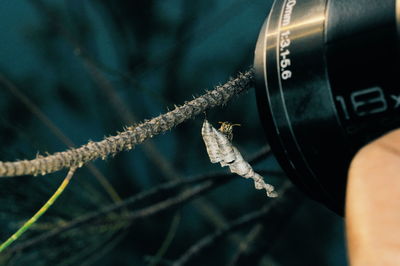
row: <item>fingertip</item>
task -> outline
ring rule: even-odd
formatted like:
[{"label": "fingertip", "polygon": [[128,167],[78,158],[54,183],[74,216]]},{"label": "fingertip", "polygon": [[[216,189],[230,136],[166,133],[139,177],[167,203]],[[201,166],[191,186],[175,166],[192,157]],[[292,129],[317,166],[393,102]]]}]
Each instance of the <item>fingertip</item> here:
[{"label": "fingertip", "polygon": [[[349,174],[348,183],[352,182],[355,179],[361,178],[364,184],[367,178],[369,178],[369,182],[377,182],[381,183],[383,179],[391,177],[393,173],[388,170],[397,170],[394,172],[397,176],[397,171],[400,167],[399,161],[400,159],[400,129],[397,129],[386,134],[365,146],[357,152],[352,161],[349,170]],[[392,174],[387,176],[383,174]]]},{"label": "fingertip", "polygon": [[[379,263],[375,259],[382,259],[387,260],[388,264],[395,259],[397,264],[400,260],[400,234],[397,229],[400,222],[400,182],[400,130],[396,130],[387,134],[367,145],[358,152],[354,158],[350,167],[347,187],[346,204],[346,224],[351,265],[378,265],[370,263]],[[370,250],[374,250],[373,254]]]}]

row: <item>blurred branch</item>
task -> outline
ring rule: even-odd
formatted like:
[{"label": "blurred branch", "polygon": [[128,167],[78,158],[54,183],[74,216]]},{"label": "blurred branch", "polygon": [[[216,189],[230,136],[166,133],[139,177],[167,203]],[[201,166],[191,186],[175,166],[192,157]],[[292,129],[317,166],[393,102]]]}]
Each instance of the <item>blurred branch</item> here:
[{"label": "blurred branch", "polygon": [[155,266],[159,264],[162,260],[165,254],[172,243],[173,240],[177,232],[181,217],[180,213],[176,213],[174,217],[173,218],[171,225],[166,237],[161,246],[157,252],[155,256],[154,256],[149,264],[149,266]]},{"label": "blurred branch", "polygon": [[124,213],[119,217],[115,218],[113,217],[110,221],[124,219],[128,221],[132,221],[138,219],[147,217],[177,206],[187,202],[199,196],[212,189],[216,188],[226,182],[228,180],[227,178],[224,180],[219,180],[218,182],[212,181],[208,181],[184,191],[177,196],[168,199],[158,203],[146,208],[128,213]]},{"label": "blurred branch", "polygon": [[191,260],[205,249],[210,247],[212,245],[218,240],[232,232],[239,230],[245,226],[252,224],[268,216],[273,209],[278,208],[285,208],[282,206],[287,200],[286,194],[291,192],[293,186],[287,181],[279,193],[280,196],[276,199],[270,200],[266,206],[260,210],[252,212],[243,216],[232,222],[224,228],[216,231],[207,236],[206,236],[193,245],[179,258],[172,264],[175,266],[179,266],[187,264]]},{"label": "blurred branch", "polygon": [[260,234],[263,229],[264,229],[262,224],[256,224],[245,237],[241,243],[239,245],[229,264],[231,266],[237,265],[237,263],[241,256],[248,251],[251,245],[257,238]]},{"label": "blurred branch", "polygon": [[92,232],[97,235],[101,235],[102,237],[95,240],[90,244],[83,247],[78,251],[66,257],[56,265],[63,266],[78,265],[82,266],[87,265],[94,265],[94,262],[101,258],[108,252],[114,248],[126,235],[128,231],[124,230],[127,226],[121,226],[115,230],[107,230],[107,232],[102,231]]},{"label": "blurred branch", "polygon": [[[76,265],[78,264],[82,266],[87,265],[95,265],[95,262],[99,260],[101,258],[106,254],[112,250],[123,240],[127,233],[123,230],[126,228],[122,228],[120,232],[112,239],[108,240],[106,244],[101,245],[91,253],[93,254],[85,259],[86,260],[77,261],[73,264],[71,265]],[[64,264],[66,265],[70,265],[72,264]]]},{"label": "blurred branch", "polygon": [[[248,249],[247,252],[243,252],[237,256],[236,260],[234,265],[270,265],[270,263],[262,263],[266,257],[268,261],[272,261],[271,253],[279,241],[285,234],[288,224],[293,223],[293,218],[301,207],[305,199],[304,195],[296,190],[291,193],[286,193],[286,198],[292,204],[271,211],[270,216],[274,216],[275,218],[268,221],[268,223],[258,237],[259,238],[254,239],[254,244],[252,249]],[[268,242],[264,240],[268,238]]]},{"label": "blurred branch", "polygon": [[[212,36],[215,31],[221,28],[226,24],[240,12],[243,12],[253,4],[255,4],[251,1],[243,0],[239,0],[237,1],[233,1],[230,5],[225,7],[222,11],[214,15],[208,22],[203,24],[198,30],[190,32],[188,30],[180,39],[180,41],[164,50],[160,50],[158,53],[150,54],[151,58],[148,60],[151,64],[142,63],[138,65],[131,71],[135,73],[141,69],[151,68],[153,71],[161,67],[175,59],[175,53],[168,53],[168,55],[164,55],[168,49],[172,51],[177,49],[177,46],[187,46],[191,45],[191,49],[192,48],[199,46],[208,39]],[[194,8],[191,6],[192,10]],[[162,58],[162,60],[158,59]]]},{"label": "blurred branch", "polygon": [[131,222],[136,219],[147,217],[191,200],[210,190],[219,186],[232,179],[232,174],[214,174],[186,180],[172,181],[154,188],[138,194],[122,202],[105,207],[98,211],[87,214],[79,217],[52,230],[30,239],[8,250],[8,252],[18,252],[44,241],[50,238],[72,229],[92,222],[110,213],[132,205],[157,194],[176,188],[185,184],[192,184],[202,182],[202,184],[198,185],[179,194],[178,196],[172,197],[145,208],[129,213],[124,213],[120,216],[112,217],[107,221],[110,222],[114,220],[118,222],[122,220]]},{"label": "blurred branch", "polygon": [[[100,217],[119,210],[124,209],[140,202],[148,199],[155,195],[164,194],[172,190],[178,189],[184,186],[196,184],[210,180],[217,181],[220,179],[228,178],[232,178],[236,176],[235,174],[223,172],[218,172],[197,176],[192,178],[175,180],[165,183],[142,192],[136,195],[124,200],[124,201],[107,206],[96,212],[93,212],[84,216],[79,217],[66,224],[65,223],[54,229],[50,232],[54,231],[62,227],[67,227],[62,231],[66,231],[79,226],[93,220],[95,220]],[[268,149],[263,148],[262,150],[256,153],[256,155],[250,157],[250,163],[255,159],[265,155],[271,154]],[[270,171],[260,170],[259,173],[269,175],[275,175],[281,173],[275,173]],[[46,228],[51,228],[50,225],[46,225]],[[51,237],[57,234],[53,233]],[[24,246],[25,242],[20,245]],[[18,250],[18,246],[14,249]],[[26,241],[29,242],[30,240]]]},{"label": "blurred branch", "polygon": [[81,216],[50,231],[41,234],[9,249],[7,252],[11,253],[15,252],[19,252],[39,243],[40,243],[60,234],[91,222],[95,221],[103,216],[130,206],[158,194],[161,194],[170,190],[179,188],[185,185],[203,183],[185,191],[177,196],[173,197],[137,211],[134,211],[130,213],[124,212],[123,216],[116,216],[111,218],[108,222],[117,221],[131,222],[139,218],[144,218],[158,213],[193,199],[208,191],[217,187],[231,180],[236,175],[229,173],[212,173],[214,174],[203,175],[189,179],[177,180],[166,183],[140,193],[121,202],[107,206],[98,211]]}]

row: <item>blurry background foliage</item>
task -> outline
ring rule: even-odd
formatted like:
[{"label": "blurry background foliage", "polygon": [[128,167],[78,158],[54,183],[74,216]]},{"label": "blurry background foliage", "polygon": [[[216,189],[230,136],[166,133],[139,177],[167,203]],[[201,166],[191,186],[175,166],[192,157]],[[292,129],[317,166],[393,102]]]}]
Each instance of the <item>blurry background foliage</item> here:
[{"label": "blurry background foliage", "polygon": [[[0,5],[0,74],[13,83],[6,86],[3,79],[0,85],[0,157],[2,161],[28,158],[64,150],[73,143],[78,145],[113,134],[132,123],[156,116],[213,86],[224,82],[239,71],[245,71],[252,63],[255,44],[259,30],[272,4],[272,0],[147,0],[143,1],[101,0],[1,0]],[[11,256],[0,254],[1,263],[12,265],[146,265],[165,264],[175,260],[197,241],[238,217],[258,209],[272,201],[263,192],[255,190],[251,182],[239,177],[233,177],[229,183],[191,202],[149,218],[121,226],[112,223],[83,225],[37,244],[33,247]],[[209,162],[200,133],[202,117],[198,117],[152,140],[153,144],[139,146],[132,151],[119,154],[106,162],[97,160],[89,171],[87,167],[78,170],[66,191],[37,224],[12,246],[17,245],[75,218],[114,202],[119,197],[123,199],[167,181],[177,175],[183,178],[224,170]],[[289,202],[257,226],[250,225],[216,242],[193,259],[188,265],[229,265],[238,254],[238,247],[248,246],[236,265],[345,265],[343,221],[320,205],[306,199]],[[19,228],[53,193],[65,175],[65,171],[42,177],[23,177],[0,180],[0,238],[2,242]],[[256,111],[254,91],[249,91],[224,107],[209,111],[206,117],[215,125],[219,120],[243,124],[234,130],[234,141],[246,157],[262,149],[266,142]],[[280,187],[285,179],[273,157],[269,157],[255,165],[255,169],[276,172],[268,180]],[[118,196],[108,186],[108,192],[99,182],[99,175],[103,175],[115,190]],[[160,193],[153,201],[174,195]],[[145,202],[133,208],[151,205],[151,202]]]}]

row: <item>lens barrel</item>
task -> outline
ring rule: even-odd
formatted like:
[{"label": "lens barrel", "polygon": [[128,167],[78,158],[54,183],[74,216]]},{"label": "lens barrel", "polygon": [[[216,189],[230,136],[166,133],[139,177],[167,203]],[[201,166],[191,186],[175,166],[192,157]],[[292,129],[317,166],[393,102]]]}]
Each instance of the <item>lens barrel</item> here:
[{"label": "lens barrel", "polygon": [[276,0],[261,30],[256,48],[254,65],[256,76],[257,102],[260,116],[270,144],[279,162],[292,181],[311,197],[327,206],[338,214],[343,215],[347,173],[352,158],[363,145],[391,130],[400,126],[400,106],[399,65],[397,17],[396,0]]}]

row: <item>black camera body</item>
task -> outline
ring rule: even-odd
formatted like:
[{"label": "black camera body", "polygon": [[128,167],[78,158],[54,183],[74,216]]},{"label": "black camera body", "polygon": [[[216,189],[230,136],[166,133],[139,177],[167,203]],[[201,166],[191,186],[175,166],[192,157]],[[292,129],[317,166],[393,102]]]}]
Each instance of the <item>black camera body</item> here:
[{"label": "black camera body", "polygon": [[337,213],[343,215],[348,168],[355,153],[365,144],[391,130],[400,126],[400,87],[399,76],[398,14],[396,7],[396,0],[276,0],[260,34],[256,49],[254,66],[256,77],[257,100],[261,119],[273,151],[282,167],[294,183],[312,198],[324,204]]}]

